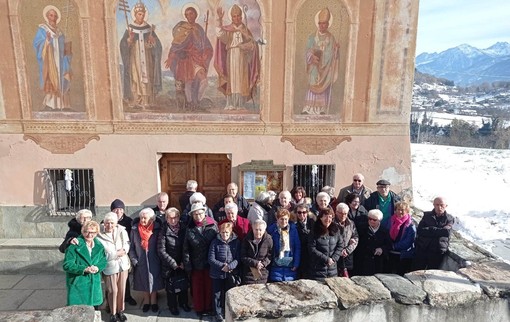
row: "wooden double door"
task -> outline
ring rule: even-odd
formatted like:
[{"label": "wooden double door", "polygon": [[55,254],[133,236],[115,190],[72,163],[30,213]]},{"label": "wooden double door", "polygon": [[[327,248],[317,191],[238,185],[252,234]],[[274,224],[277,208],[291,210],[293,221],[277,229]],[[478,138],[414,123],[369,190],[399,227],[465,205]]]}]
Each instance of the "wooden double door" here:
[{"label": "wooden double door", "polygon": [[179,202],[179,198],[186,190],[186,184],[188,180],[196,180],[198,183],[198,191],[205,195],[207,199],[207,205],[211,208],[219,201],[226,192],[226,187],[231,181],[231,162],[226,154],[195,154],[165,153],[159,161],[159,165],[162,191],[168,192],[170,206],[180,209]]}]

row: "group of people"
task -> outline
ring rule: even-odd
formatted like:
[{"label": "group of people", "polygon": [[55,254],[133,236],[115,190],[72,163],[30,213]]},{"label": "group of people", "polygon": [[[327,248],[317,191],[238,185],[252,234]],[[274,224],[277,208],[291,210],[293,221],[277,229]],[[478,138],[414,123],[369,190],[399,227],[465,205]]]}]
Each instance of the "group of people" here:
[{"label": "group of people", "polygon": [[169,206],[168,194],[164,192],[158,194],[158,207],[142,209],[134,220],[124,215],[124,203],[117,199],[111,205],[112,212],[106,214],[101,225],[93,221],[91,212],[83,209],[69,224],[70,230],[63,243],[65,250],[64,269],[67,275],[68,304],[85,304],[99,306],[102,302],[101,273],[105,283],[107,298],[112,321],[125,321],[124,300],[129,289],[128,270],[132,269],[134,290],[143,292],[143,311],[158,311],[157,292],[166,289],[168,306],[172,315],[180,315],[179,310],[190,311],[187,291],[191,291],[193,308],[199,316],[214,315],[217,321],[223,321],[226,291],[239,285],[286,281],[307,278],[321,281],[328,277],[393,273],[402,275],[414,269],[438,269],[444,256],[448,250],[449,238],[454,220],[446,211],[446,200],[441,197],[434,198],[434,210],[425,213],[417,229],[411,218],[411,205],[389,189],[389,180],[377,181],[377,191],[373,192],[364,185],[364,177],[360,174],[354,174],[352,185],[342,188],[338,196],[334,197],[334,188],[325,186],[312,203],[303,186],[279,193],[261,192],[251,205],[239,193],[236,183],[229,183],[225,196],[212,208],[207,207],[205,196],[197,191],[198,182],[190,180],[178,208]]},{"label": "group of people", "polygon": [[[195,109],[200,107],[201,102],[208,87],[208,71],[214,54],[214,66],[218,75],[218,89],[226,96],[226,110],[243,108],[245,103],[252,100],[259,80],[260,61],[257,44],[251,32],[243,20],[246,16],[241,7],[235,3],[229,10],[230,24],[223,25],[224,10],[218,6],[216,13],[217,20],[216,35],[217,39],[214,48],[207,35],[209,11],[206,15],[206,30],[198,23],[199,9],[195,4],[187,4],[183,11],[184,20],[177,23],[172,30],[173,39],[164,66],[171,71],[175,79],[176,91],[176,99],[181,108]],[[161,67],[162,45],[155,31],[155,26],[147,23],[148,10],[144,4],[139,2],[132,9],[133,21],[128,25],[120,44],[121,55],[124,68],[124,99],[130,107],[145,108],[154,105],[155,95],[162,90],[162,74]]]}]

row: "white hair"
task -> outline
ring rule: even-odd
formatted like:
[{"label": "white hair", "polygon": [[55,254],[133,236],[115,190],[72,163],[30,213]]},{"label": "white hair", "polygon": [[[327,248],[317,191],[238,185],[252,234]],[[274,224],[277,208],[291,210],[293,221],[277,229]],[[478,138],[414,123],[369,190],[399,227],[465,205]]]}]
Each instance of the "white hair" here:
[{"label": "white hair", "polygon": [[76,213],[75,218],[77,221],[81,221],[80,220],[83,215],[90,215],[91,218],[93,216],[92,212],[88,209],[82,209],[80,210]]},{"label": "white hair", "polygon": [[335,188],[330,186],[324,186],[321,190],[321,192],[325,192],[329,194],[331,198],[332,197],[335,195]]},{"label": "white hair", "polygon": [[188,180],[186,184],[186,189],[189,190],[196,191],[196,190],[198,186],[198,185],[197,181],[193,180]]},{"label": "white hair", "polygon": [[155,217],[155,213],[153,209],[148,207],[149,208],[145,208],[143,209],[139,212],[139,216],[140,218],[143,214],[147,214],[149,215],[149,219],[151,220]]},{"label": "white hair", "polygon": [[324,192],[319,192],[316,197],[315,199],[317,203],[318,201],[318,200],[322,198],[326,198],[328,205],[331,199],[330,195],[328,193]]},{"label": "white hair", "polygon": [[336,211],[347,210],[347,211],[349,210],[349,206],[346,204],[342,202],[343,203],[339,203],[336,207]]},{"label": "white hair", "polygon": [[224,206],[225,212],[228,210],[233,209],[235,213],[236,212],[238,211],[238,207],[237,204],[233,203],[230,203]]},{"label": "white hair", "polygon": [[262,191],[262,193],[261,191],[257,197],[256,196],[256,201],[263,204],[267,204],[271,196],[270,195],[268,192]]},{"label": "white hair", "polygon": [[261,226],[265,229],[264,230],[267,228],[267,224],[264,220],[260,219],[258,219],[254,221],[252,227],[257,227]]},{"label": "white hair", "polygon": [[378,209],[373,209],[369,211],[367,215],[368,215],[369,218],[376,218],[380,221],[381,221],[383,217],[383,213]]},{"label": "white hair", "polygon": [[105,214],[103,221],[104,222],[110,221],[116,224],[118,223],[118,217],[116,213],[112,212],[107,212],[109,213]]},{"label": "white hair", "polygon": [[287,196],[287,200],[288,198],[290,201],[291,197],[291,193],[287,190],[283,190],[285,191],[281,191],[279,194],[279,198],[280,197],[283,195]]},{"label": "white hair", "polygon": [[192,195],[191,196],[189,200],[191,205],[192,204],[196,202],[201,202],[202,204],[206,204],[206,198],[203,194],[199,192],[196,192]]}]

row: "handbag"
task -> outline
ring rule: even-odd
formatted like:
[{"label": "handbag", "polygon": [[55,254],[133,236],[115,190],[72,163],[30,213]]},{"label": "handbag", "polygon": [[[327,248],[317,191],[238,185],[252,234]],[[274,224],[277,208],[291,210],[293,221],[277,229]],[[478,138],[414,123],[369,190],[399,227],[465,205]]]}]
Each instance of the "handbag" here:
[{"label": "handbag", "polygon": [[189,284],[188,278],[185,271],[181,269],[177,269],[168,274],[165,285],[166,291],[172,293],[177,293],[188,290]]},{"label": "handbag", "polygon": [[241,279],[240,275],[233,271],[226,273],[226,285],[228,289],[241,285]]}]

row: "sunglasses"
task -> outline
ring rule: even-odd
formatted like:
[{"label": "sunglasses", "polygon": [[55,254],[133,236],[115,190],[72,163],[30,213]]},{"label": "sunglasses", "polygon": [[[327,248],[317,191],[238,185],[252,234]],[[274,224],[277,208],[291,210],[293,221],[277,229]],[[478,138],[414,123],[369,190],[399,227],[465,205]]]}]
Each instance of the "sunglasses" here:
[{"label": "sunglasses", "polygon": [[305,211],[297,211],[297,214],[307,214],[307,212]]},{"label": "sunglasses", "polygon": [[354,182],[360,182],[363,180],[357,179],[353,179]]}]

